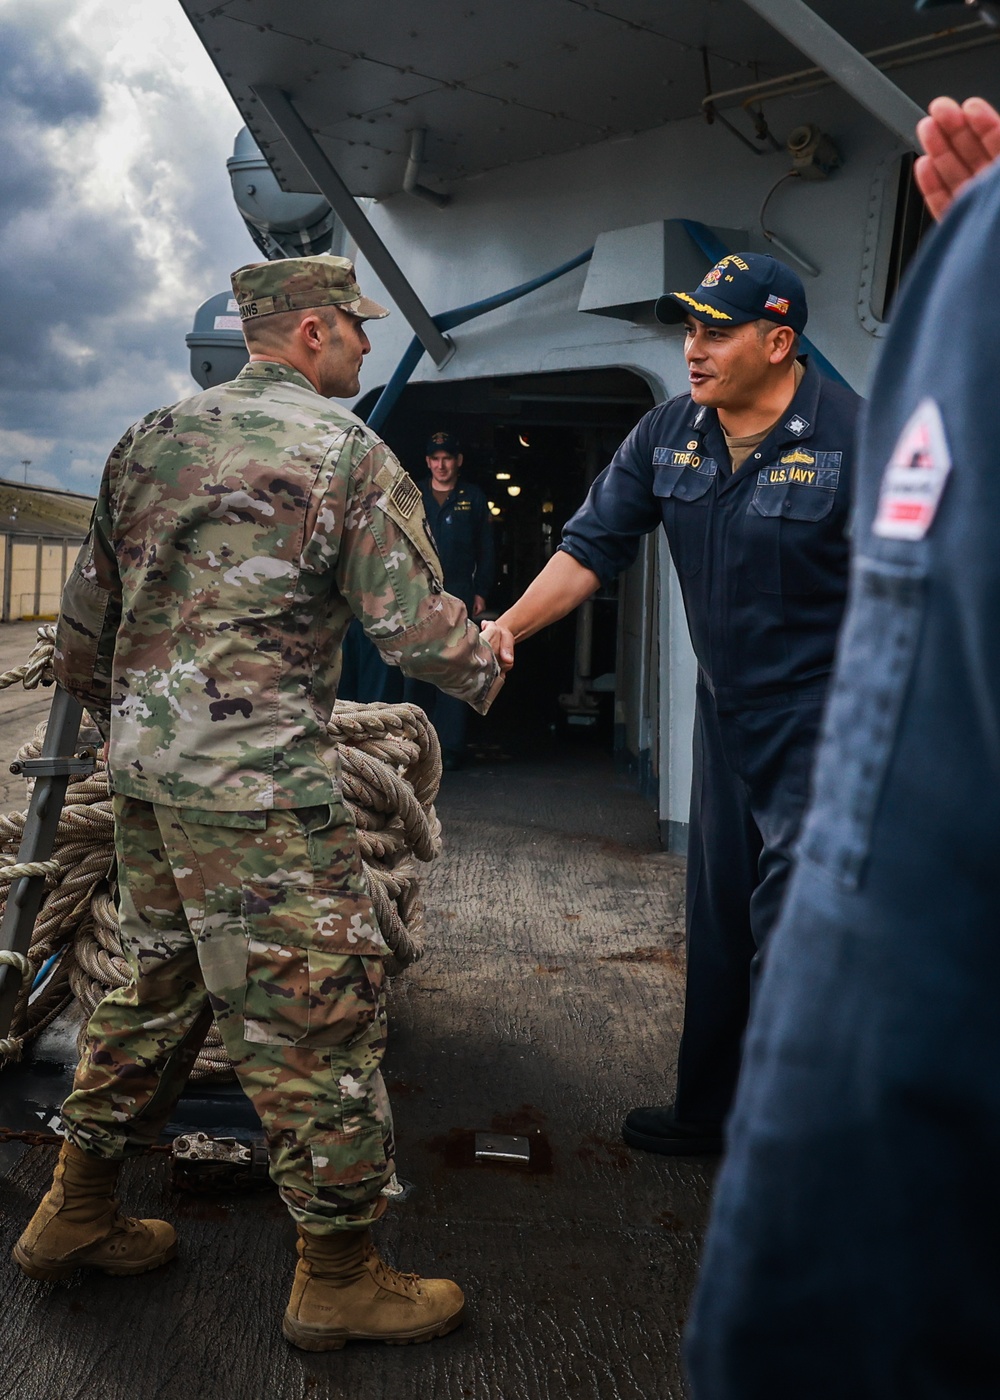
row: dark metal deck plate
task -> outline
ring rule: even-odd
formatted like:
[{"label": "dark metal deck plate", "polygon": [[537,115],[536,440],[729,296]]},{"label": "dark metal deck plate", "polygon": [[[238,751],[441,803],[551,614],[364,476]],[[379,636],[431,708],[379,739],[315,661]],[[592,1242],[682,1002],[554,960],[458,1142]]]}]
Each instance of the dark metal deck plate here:
[{"label": "dark metal deck plate", "polygon": [[[619,1135],[624,1108],[669,1097],[680,1010],[683,898],[680,862],[657,852],[654,817],[640,799],[618,786],[610,764],[588,763],[576,752],[571,763],[474,768],[450,776],[439,805],[448,844],[427,888],[427,957],[393,983],[385,1076],[395,1116],[399,1174],[417,1187],[403,1204],[391,1203],[376,1231],[386,1256],[402,1269],[458,1279],[468,1299],[468,1321],[453,1335],[416,1348],[356,1344],[329,1355],[298,1353],[278,1331],[295,1264],[295,1229],[275,1191],[194,1196],[172,1189],[167,1153],[129,1162],[123,1174],[122,1203],[128,1214],[168,1218],[180,1232],[180,1255],[166,1269],[132,1279],[81,1276],[57,1287],[29,1281],[8,1262],[9,1251],[49,1182],[56,1149],[30,1147],[0,1184],[0,1330],[5,1393],[19,1400],[243,1400],[274,1396],[304,1400],[681,1400],[680,1336],[695,1272],[710,1183],[706,1162],[655,1157],[626,1148]],[[475,1131],[464,1124],[530,1141],[530,1165],[475,1162]],[[218,1113],[217,1130],[233,1137],[236,1100],[207,1092],[182,1108]],[[64,1087],[53,1078],[34,1081],[39,1099],[55,1105]]]},{"label": "dark metal deck plate", "polygon": [[475,1158],[477,1162],[497,1161],[510,1164],[522,1164],[526,1166],[530,1163],[530,1145],[528,1137],[506,1134],[477,1132],[475,1136]]}]

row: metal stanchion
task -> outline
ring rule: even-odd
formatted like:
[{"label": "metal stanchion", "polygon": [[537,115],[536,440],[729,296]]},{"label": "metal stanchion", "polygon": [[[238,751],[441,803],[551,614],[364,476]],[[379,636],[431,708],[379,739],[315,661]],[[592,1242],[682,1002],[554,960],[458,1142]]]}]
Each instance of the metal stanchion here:
[{"label": "metal stanchion", "polygon": [[13,871],[19,875],[12,882],[0,929],[0,1049],[16,1054],[20,1047],[8,1041],[23,978],[31,974],[27,956],[35,923],[45,893],[46,865],[52,855],[68,783],[71,776],[92,774],[96,764],[92,750],[76,754],[82,711],[80,703],[56,685],[40,758],[12,764],[10,770],[35,779],[23,836]]}]

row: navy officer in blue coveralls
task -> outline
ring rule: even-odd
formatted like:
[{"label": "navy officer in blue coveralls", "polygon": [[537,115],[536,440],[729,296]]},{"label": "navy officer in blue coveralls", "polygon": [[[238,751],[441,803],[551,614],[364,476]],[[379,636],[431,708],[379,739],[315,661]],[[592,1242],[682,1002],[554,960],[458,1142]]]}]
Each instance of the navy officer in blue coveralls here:
[{"label": "navy officer in blue coveralls", "polygon": [[[482,616],[494,584],[495,558],[492,521],[486,496],[476,485],[459,481],[464,458],[457,437],[441,430],[432,434],[426,445],[426,462],[429,475],[421,484],[426,517],[441,560],[446,589],[464,602],[471,618]],[[447,771],[460,767],[464,756],[468,706],[424,682],[407,679],[404,683],[404,699],[423,707],[434,725],[441,743],[443,764]]]},{"label": "navy officer in blue coveralls", "polygon": [[663,523],[679,579],[699,669],[687,886],[687,982],[675,1097],[672,1105],[633,1109],[624,1120],[623,1137],[633,1147],[671,1155],[721,1151],[723,1123],[734,1093],[749,1005],[752,965],[779,913],[808,792],[814,749],[846,596],[848,552],[846,537],[858,396],[796,356],[808,313],[802,282],[792,270],[769,256],[739,252],[723,258],[693,291],[674,293],[656,305],[659,319],[683,322],[690,391],[655,408],[640,420],[566,527],[560,549],[500,623],[518,641],[559,618],[635,561],[641,537]]},{"label": "navy officer in blue coveralls", "polygon": [[[687,1347],[694,1400],[995,1400],[1000,1394],[1000,276],[1000,116],[982,100],[937,99],[917,129],[926,151],[915,171],[932,213],[946,216],[925,245],[893,312],[860,445],[851,594],[801,851],[759,989]],[[982,170],[947,208],[964,175]]]}]

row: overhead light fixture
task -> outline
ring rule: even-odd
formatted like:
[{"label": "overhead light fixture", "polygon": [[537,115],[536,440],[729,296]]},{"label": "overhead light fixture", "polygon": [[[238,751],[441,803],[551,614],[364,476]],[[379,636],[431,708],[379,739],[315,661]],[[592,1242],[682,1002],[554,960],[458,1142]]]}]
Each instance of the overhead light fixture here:
[{"label": "overhead light fixture", "polygon": [[520,445],[524,448],[530,448],[530,443],[527,437],[523,434],[519,434],[518,438]]},{"label": "overhead light fixture", "polygon": [[508,472],[496,472],[496,481],[509,481],[512,475]]},{"label": "overhead light fixture", "polygon": [[495,502],[491,500],[487,500],[488,507],[491,511],[495,509]]},{"label": "overhead light fixture", "polygon": [[551,514],[554,510],[554,503],[549,500],[542,502],[542,514]]},{"label": "overhead light fixture", "polygon": [[499,507],[491,504],[490,507],[490,511],[491,515],[495,516],[499,516],[501,512]]},{"label": "overhead light fixture", "polygon": [[521,493],[521,486],[512,484],[507,487],[507,493],[512,497],[516,497]]}]

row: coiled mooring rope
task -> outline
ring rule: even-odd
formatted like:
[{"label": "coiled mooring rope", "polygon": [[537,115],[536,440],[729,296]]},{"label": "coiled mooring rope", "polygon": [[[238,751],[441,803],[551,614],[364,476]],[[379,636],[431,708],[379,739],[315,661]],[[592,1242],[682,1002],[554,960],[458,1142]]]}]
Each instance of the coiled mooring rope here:
[{"label": "coiled mooring rope", "polygon": [[[48,886],[27,955],[0,955],[3,961],[24,973],[10,1037],[0,1043],[0,1061],[14,1057],[76,998],[86,1019],[109,990],[129,984],[132,977],[122,950],[115,902],[113,820],[106,767],[100,758],[92,775],[70,778],[51,860],[16,864],[27,812],[0,813],[0,910],[5,906],[12,882],[24,875],[44,875]],[[393,953],[386,970],[395,974],[419,958],[423,952],[424,918],[420,887],[420,862],[432,861],[440,851],[440,827],[433,805],[440,784],[441,760],[437,736],[423,711],[416,706],[338,702],[327,729],[340,748],[344,798],[355,819],[365,875],[382,934]],[[52,683],[53,626],[43,626],[26,664],[0,674],[0,690],[19,682],[29,689]],[[216,1027],[211,1028],[191,1077],[200,1078],[232,1072]],[[16,755],[20,762],[40,756],[45,727],[43,723]]]}]

